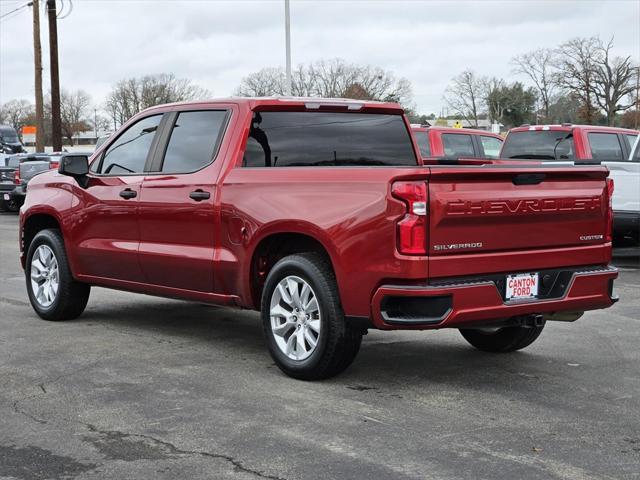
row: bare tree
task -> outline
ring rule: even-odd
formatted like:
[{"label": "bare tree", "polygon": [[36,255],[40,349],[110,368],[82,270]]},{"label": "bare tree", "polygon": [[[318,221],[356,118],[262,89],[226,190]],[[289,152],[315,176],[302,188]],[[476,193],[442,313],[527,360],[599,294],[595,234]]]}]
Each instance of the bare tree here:
[{"label": "bare tree", "polygon": [[34,114],[34,107],[28,100],[22,99],[18,100],[11,100],[7,102],[0,107],[0,124],[6,122],[18,132],[26,123],[28,118]]},{"label": "bare tree", "polygon": [[486,89],[485,81],[470,70],[466,70],[452,79],[445,92],[445,100],[450,109],[477,128],[480,112],[484,105],[483,94],[483,90]]},{"label": "bare tree", "polygon": [[638,68],[632,65],[630,56],[624,57],[612,57],[611,52],[613,45],[613,37],[606,45],[602,44],[599,47],[600,54],[594,60],[594,81],[592,85],[592,91],[597,103],[606,113],[608,125],[614,125],[617,112],[626,110],[635,104],[632,94],[636,88],[635,78],[638,73]]},{"label": "bare tree", "polygon": [[193,84],[190,80],[176,78],[174,74],[149,75],[145,77],[124,79],[117,83],[107,97],[105,104],[105,109],[111,117],[115,128],[123,123],[132,116],[147,108],[160,104],[183,101],[203,99],[210,95],[207,90]]},{"label": "bare tree", "polygon": [[519,73],[525,75],[532,81],[539,93],[542,102],[545,119],[549,120],[550,114],[550,106],[556,85],[554,81],[554,67],[555,53],[552,49],[542,48],[514,57],[511,61],[514,73]]},{"label": "bare tree", "polygon": [[[264,68],[259,71],[252,73],[242,79],[240,86],[236,90],[235,95],[249,97],[263,97],[275,95],[284,95],[285,74],[282,68]],[[295,78],[299,75],[297,70],[292,76],[294,80],[292,88],[295,92],[296,83]],[[302,76],[305,77],[305,72],[302,72]]]},{"label": "bare tree", "polygon": [[581,116],[584,121],[590,124],[594,123],[598,114],[597,109],[594,105],[595,97],[594,92],[597,79],[597,64],[602,61],[602,48],[600,40],[596,37],[575,38],[561,45],[556,51],[554,63],[557,69],[555,76],[555,81],[558,86],[581,101]]},{"label": "bare tree", "polygon": [[88,119],[90,111],[91,99],[87,93],[81,90],[70,92],[63,89],[61,92],[60,102],[61,110],[61,126],[62,132],[68,141],[69,145],[73,145],[73,136],[80,132],[86,131],[89,127],[89,123]]},{"label": "bare tree", "polygon": [[[343,59],[319,60],[306,66],[300,64],[292,74],[292,95],[297,96],[314,96],[328,98],[353,98],[365,100],[377,100],[398,102],[406,106],[410,104],[412,98],[411,83],[404,78],[396,79],[393,74],[378,67],[367,65],[348,64]],[[265,68],[244,78],[235,93],[241,96],[263,96],[284,95],[285,89],[285,76],[283,70],[278,68]]]},{"label": "bare tree", "polygon": [[507,108],[511,107],[502,101],[502,96],[498,94],[506,85],[503,79],[494,77],[481,80],[483,101],[486,106],[488,116],[491,123],[500,122],[504,112]]}]

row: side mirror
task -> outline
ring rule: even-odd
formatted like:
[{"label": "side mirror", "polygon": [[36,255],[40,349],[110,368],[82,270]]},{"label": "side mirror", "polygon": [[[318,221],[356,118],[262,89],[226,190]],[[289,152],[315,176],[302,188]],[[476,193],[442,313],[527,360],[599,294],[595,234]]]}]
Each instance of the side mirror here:
[{"label": "side mirror", "polygon": [[69,154],[62,157],[59,164],[58,173],[72,177],[78,182],[81,187],[86,188],[88,178],[89,168],[88,157],[85,155],[77,155]]}]

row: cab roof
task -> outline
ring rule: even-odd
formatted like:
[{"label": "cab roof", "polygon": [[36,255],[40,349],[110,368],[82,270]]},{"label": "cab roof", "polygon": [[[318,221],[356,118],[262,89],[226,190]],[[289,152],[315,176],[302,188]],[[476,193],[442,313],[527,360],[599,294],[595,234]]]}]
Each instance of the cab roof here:
[{"label": "cab roof", "polygon": [[404,113],[403,109],[398,103],[339,98],[291,97],[232,97],[198,101],[178,102],[151,107],[146,110],[178,109],[184,106],[199,107],[234,104],[247,106],[252,110],[258,109],[271,110],[283,110],[292,108],[298,110],[345,110],[354,112],[378,110],[382,113]]},{"label": "cab roof", "polygon": [[510,129],[509,132],[538,131],[544,131],[548,130],[555,131],[569,131],[587,129],[590,131],[596,131],[616,133],[631,133],[638,134],[637,130],[616,127],[588,125],[566,124],[553,124],[551,125],[524,125]]}]

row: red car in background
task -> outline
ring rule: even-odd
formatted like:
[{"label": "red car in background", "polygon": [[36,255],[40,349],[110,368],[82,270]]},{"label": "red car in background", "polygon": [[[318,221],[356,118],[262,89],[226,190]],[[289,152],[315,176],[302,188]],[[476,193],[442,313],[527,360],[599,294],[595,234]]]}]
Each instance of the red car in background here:
[{"label": "red car in background", "polygon": [[449,158],[481,158],[498,159],[503,140],[500,135],[478,129],[465,129],[446,127],[415,125],[410,125],[419,148],[421,157],[426,158],[442,157]]}]

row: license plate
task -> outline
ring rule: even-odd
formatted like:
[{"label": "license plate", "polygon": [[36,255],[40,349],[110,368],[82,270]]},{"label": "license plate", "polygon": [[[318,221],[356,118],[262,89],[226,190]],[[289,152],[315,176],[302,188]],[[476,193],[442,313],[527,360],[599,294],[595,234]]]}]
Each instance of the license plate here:
[{"label": "license plate", "polygon": [[10,199],[10,195],[5,193],[4,196],[4,200],[9,201]]},{"label": "license plate", "polygon": [[538,293],[539,277],[537,273],[526,273],[528,274],[507,275],[506,282],[506,290],[505,297],[507,300],[514,299],[526,299],[537,298]]}]

